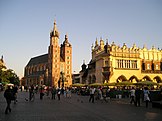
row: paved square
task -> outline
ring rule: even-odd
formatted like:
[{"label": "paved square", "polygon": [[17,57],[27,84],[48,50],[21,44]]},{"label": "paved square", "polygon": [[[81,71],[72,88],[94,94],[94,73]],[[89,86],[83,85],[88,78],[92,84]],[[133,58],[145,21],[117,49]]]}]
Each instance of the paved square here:
[{"label": "paved square", "polygon": [[130,105],[129,103],[129,99],[113,99],[109,102],[108,103],[100,101],[95,101],[95,103],[89,103],[88,101],[89,97],[85,96],[79,96],[75,94],[72,94],[72,98],[70,99],[63,96],[61,96],[61,100],[59,102],[56,98],[56,100],[51,100],[50,97],[49,97],[45,95],[43,100],[39,100],[39,94],[35,94],[35,101],[33,102],[25,101],[25,98],[28,98],[29,93],[27,92],[19,92],[18,95],[18,102],[17,104],[11,103],[12,112],[6,115],[4,112],[6,107],[6,103],[4,98],[3,96],[3,92],[0,92],[0,121],[162,121],[162,110],[153,108],[152,107],[150,103],[149,108],[145,108],[144,104],[143,102],[141,107],[135,107],[134,105]]}]

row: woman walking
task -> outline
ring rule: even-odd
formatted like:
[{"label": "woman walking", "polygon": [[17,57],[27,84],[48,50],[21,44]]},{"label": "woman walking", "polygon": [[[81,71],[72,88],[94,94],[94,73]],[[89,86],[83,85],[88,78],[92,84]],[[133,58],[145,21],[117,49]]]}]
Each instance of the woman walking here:
[{"label": "woman walking", "polygon": [[144,100],[146,103],[146,108],[148,108],[148,103],[150,100],[149,96],[150,92],[149,93],[148,87],[145,87],[143,92],[144,94]]}]

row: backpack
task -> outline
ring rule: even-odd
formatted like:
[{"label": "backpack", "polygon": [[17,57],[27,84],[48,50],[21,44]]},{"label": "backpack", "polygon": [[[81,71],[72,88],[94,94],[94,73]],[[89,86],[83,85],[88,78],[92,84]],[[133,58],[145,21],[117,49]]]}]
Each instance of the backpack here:
[{"label": "backpack", "polygon": [[6,99],[15,100],[15,96],[12,90],[8,90],[8,89],[4,92],[4,96]]}]

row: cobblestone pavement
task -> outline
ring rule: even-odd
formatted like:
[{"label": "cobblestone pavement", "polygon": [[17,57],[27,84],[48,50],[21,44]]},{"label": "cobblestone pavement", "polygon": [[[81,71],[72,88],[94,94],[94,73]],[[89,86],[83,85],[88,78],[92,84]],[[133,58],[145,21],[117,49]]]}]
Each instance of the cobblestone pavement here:
[{"label": "cobblestone pavement", "polygon": [[51,100],[50,97],[49,97],[45,95],[43,100],[39,100],[39,94],[35,94],[35,99],[33,102],[25,101],[25,98],[28,98],[28,92],[19,92],[18,95],[18,102],[17,104],[11,103],[12,112],[6,115],[4,112],[5,110],[6,104],[5,100],[3,96],[3,92],[0,92],[0,121],[162,121],[162,110],[160,109],[156,109],[151,107],[150,103],[149,108],[145,108],[144,104],[143,102],[141,107],[135,107],[134,105],[130,105],[129,103],[129,99],[113,99],[107,103],[103,101],[95,101],[95,103],[89,103],[88,101],[89,97],[85,96],[79,96],[75,94],[73,94],[71,99],[66,98],[62,96],[60,101],[56,100]]}]

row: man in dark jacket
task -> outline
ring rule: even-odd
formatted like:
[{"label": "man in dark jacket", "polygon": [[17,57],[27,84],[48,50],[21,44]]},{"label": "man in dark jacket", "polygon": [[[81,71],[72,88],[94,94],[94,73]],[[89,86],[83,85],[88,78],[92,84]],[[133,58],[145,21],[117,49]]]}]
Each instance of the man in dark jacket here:
[{"label": "man in dark jacket", "polygon": [[7,106],[5,112],[5,114],[8,114],[8,111],[11,112],[11,108],[10,107],[11,101],[13,97],[13,92],[10,87],[11,86],[8,86],[4,93],[4,97],[6,98]]},{"label": "man in dark jacket", "polygon": [[136,98],[135,102],[135,106],[139,106],[140,108],[140,102],[141,90],[137,87],[135,91],[135,100]]}]

